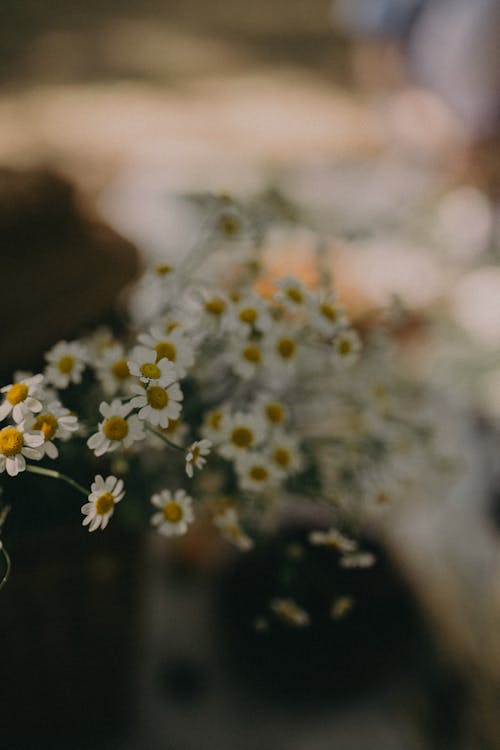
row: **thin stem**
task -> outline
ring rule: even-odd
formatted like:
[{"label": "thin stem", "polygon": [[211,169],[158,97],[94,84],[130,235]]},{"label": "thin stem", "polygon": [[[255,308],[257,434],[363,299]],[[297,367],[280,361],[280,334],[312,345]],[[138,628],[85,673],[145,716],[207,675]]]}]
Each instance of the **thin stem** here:
[{"label": "thin stem", "polygon": [[5,563],[5,571],[3,576],[0,582],[0,591],[4,587],[8,580],[10,576],[11,568],[11,560],[9,555],[2,542],[0,540],[0,551],[4,557]]},{"label": "thin stem", "polygon": [[66,475],[58,471],[44,468],[28,464],[25,470],[31,473],[49,477],[63,481],[70,485],[81,493],[86,497],[88,497],[89,493],[88,489],[87,489]]},{"label": "thin stem", "polygon": [[181,446],[179,446],[172,442],[162,433],[150,425],[146,423],[146,428],[153,434],[160,438],[163,442],[171,448],[175,450],[184,454],[186,450]]}]

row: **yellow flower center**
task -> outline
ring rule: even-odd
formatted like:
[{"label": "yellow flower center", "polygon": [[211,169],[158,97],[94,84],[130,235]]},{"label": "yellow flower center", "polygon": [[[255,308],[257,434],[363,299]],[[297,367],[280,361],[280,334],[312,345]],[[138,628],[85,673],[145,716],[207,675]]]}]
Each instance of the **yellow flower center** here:
[{"label": "yellow flower center", "polygon": [[273,402],[266,405],[265,413],[269,421],[275,424],[279,424],[283,422],[284,418],[284,410],[281,404],[277,402]]},{"label": "yellow flower center", "polygon": [[163,358],[166,358],[171,361],[175,363],[177,354],[176,348],[170,341],[164,341],[157,344],[154,348],[156,352],[157,356],[156,360],[157,362]]},{"label": "yellow flower center", "polygon": [[119,359],[113,363],[111,370],[113,375],[120,380],[124,380],[128,378],[130,374],[126,359]]},{"label": "yellow flower center", "polygon": [[141,365],[140,369],[141,373],[145,378],[152,379],[157,379],[161,377],[161,370],[156,364],[152,363],[146,363]]},{"label": "yellow flower center", "polygon": [[261,482],[266,480],[269,475],[268,470],[264,466],[256,465],[251,467],[249,474],[253,480]]},{"label": "yellow flower center", "polygon": [[223,215],[220,220],[220,228],[223,233],[228,236],[235,236],[239,232],[240,228],[240,223],[238,219],[234,216],[228,215]]},{"label": "yellow flower center", "polygon": [[111,511],[115,504],[115,499],[111,492],[105,492],[96,500],[95,506],[96,514],[100,515],[104,515]]},{"label": "yellow flower center", "polygon": [[297,304],[301,304],[304,299],[302,292],[296,287],[290,287],[286,293],[290,300]]},{"label": "yellow flower center", "polygon": [[147,402],[153,409],[160,410],[166,407],[169,401],[169,397],[167,391],[163,388],[159,386],[153,386],[148,389],[146,394]]},{"label": "yellow flower center", "polygon": [[24,445],[24,440],[23,435],[20,431],[13,427],[8,427],[0,430],[0,453],[8,457],[16,455],[20,453]]},{"label": "yellow flower center", "polygon": [[156,266],[155,270],[157,274],[158,275],[162,277],[163,277],[171,273],[173,269],[172,268],[169,264],[160,264]]},{"label": "yellow flower center", "polygon": [[341,339],[338,345],[338,353],[342,356],[347,356],[352,350],[352,345],[349,339]]},{"label": "yellow flower center", "polygon": [[320,312],[324,317],[333,322],[338,318],[338,314],[337,308],[333,305],[325,303],[320,304]]},{"label": "yellow flower center", "polygon": [[68,374],[72,372],[75,362],[74,357],[70,355],[66,355],[61,357],[57,365],[60,372],[64,374]]},{"label": "yellow flower center", "polygon": [[42,432],[46,441],[51,440],[56,434],[58,427],[58,421],[54,415],[50,413],[46,413],[38,416],[32,427],[33,430]]},{"label": "yellow flower center", "polygon": [[14,406],[25,400],[28,395],[28,387],[24,384],[20,383],[18,384],[14,384],[9,390],[6,397],[10,404]]},{"label": "yellow flower center", "polygon": [[254,308],[243,308],[239,313],[239,319],[243,322],[252,325],[257,320],[258,314],[257,310]]},{"label": "yellow flower center", "polygon": [[287,467],[290,463],[291,457],[289,451],[284,448],[277,448],[273,454],[274,461],[279,465],[283,467]]},{"label": "yellow flower center", "polygon": [[280,339],[277,345],[277,349],[280,356],[284,359],[289,359],[293,357],[295,353],[296,347],[295,343],[292,339],[284,338]]},{"label": "yellow flower center", "polygon": [[220,424],[223,417],[223,411],[214,411],[209,414],[208,420],[208,424],[212,429],[217,430],[220,428]]},{"label": "yellow flower center", "polygon": [[231,438],[232,443],[238,447],[243,448],[248,448],[253,443],[254,437],[253,433],[249,428],[245,427],[237,427],[232,431]]},{"label": "yellow flower center", "polygon": [[216,297],[206,301],[205,306],[205,311],[210,314],[215,316],[219,316],[223,314],[226,308],[226,302],[221,298]]},{"label": "yellow flower center", "polygon": [[121,441],[127,436],[129,429],[128,425],[125,419],[119,416],[113,416],[106,420],[103,427],[103,432],[106,438],[112,441]]},{"label": "yellow flower center", "polygon": [[256,364],[260,363],[262,357],[260,349],[256,346],[252,345],[248,345],[243,351],[243,357],[248,361],[252,363]]},{"label": "yellow flower center", "polygon": [[192,450],[191,452],[192,456],[190,460],[189,458],[189,463],[193,464],[197,461],[200,456],[200,450],[199,446],[195,446]]},{"label": "yellow flower center", "polygon": [[166,521],[172,523],[176,523],[180,521],[183,516],[183,512],[182,508],[178,502],[174,501],[168,501],[163,507],[163,514]]}]

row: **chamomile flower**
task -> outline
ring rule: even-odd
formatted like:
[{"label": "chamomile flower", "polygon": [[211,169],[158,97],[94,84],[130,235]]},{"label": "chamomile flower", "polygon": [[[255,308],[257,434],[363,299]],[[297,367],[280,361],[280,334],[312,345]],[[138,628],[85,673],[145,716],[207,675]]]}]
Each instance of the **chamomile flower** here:
[{"label": "chamomile flower", "polygon": [[45,372],[46,379],[49,383],[60,389],[66,388],[71,383],[80,383],[82,379],[82,373],[86,365],[88,355],[86,347],[79,342],[75,342],[59,341],[45,356],[48,363]]},{"label": "chamomile flower", "polygon": [[296,601],[290,598],[274,598],[270,604],[270,608],[276,616],[286,624],[296,627],[304,627],[310,625],[310,616],[303,608],[298,605]]},{"label": "chamomile flower", "polygon": [[171,419],[176,421],[179,417],[182,409],[181,401],[183,400],[183,394],[178,383],[174,382],[167,383],[163,380],[150,380],[147,386],[134,385],[130,390],[138,395],[133,397],[130,403],[131,407],[139,409],[138,418],[147,422],[156,427],[167,428]]},{"label": "chamomile flower", "polygon": [[334,528],[331,528],[325,531],[321,530],[311,531],[308,537],[309,543],[315,546],[321,546],[330,547],[341,553],[351,553],[358,549],[358,544],[354,540],[350,539]]},{"label": "chamomile flower", "polygon": [[235,459],[262,443],[266,434],[266,425],[262,417],[257,414],[238,412],[233,415],[227,417],[224,421],[222,429],[223,433],[222,437],[223,441],[217,450],[224,458],[231,459]]},{"label": "chamomile flower", "polygon": [[339,330],[347,326],[347,319],[343,309],[337,302],[336,295],[332,292],[315,297],[310,302],[310,317],[309,321],[312,328],[327,336],[331,336]]},{"label": "chamomile flower", "polygon": [[223,327],[230,308],[230,302],[225,294],[211,290],[207,290],[201,293],[200,305],[198,325],[206,332],[215,333]]},{"label": "chamomile flower", "polygon": [[232,507],[228,507],[222,512],[214,516],[213,522],[225,539],[242,551],[248,551],[254,547],[254,541],[245,532],[241,526],[236,510]]},{"label": "chamomile flower", "polygon": [[303,456],[299,448],[299,441],[297,437],[282,430],[276,430],[273,434],[271,441],[268,446],[266,451],[274,467],[281,475],[285,476],[294,474],[300,471],[303,467],[304,463]]},{"label": "chamomile flower", "polygon": [[133,381],[133,377],[127,362],[127,358],[123,345],[114,343],[116,344],[104,349],[94,361],[96,376],[106,396],[111,397],[119,393],[123,393],[128,391]]},{"label": "chamomile flower", "polygon": [[256,398],[254,407],[257,413],[261,415],[272,430],[282,427],[286,422],[288,415],[288,410],[285,404],[280,400],[276,398],[271,394],[265,393],[260,393]]},{"label": "chamomile flower", "polygon": [[36,413],[42,410],[42,404],[40,400],[41,394],[40,390],[43,379],[43,374],[36,375],[17,380],[13,383],[2,388],[0,392],[5,393],[5,399],[0,408],[0,420],[5,419],[11,412],[15,422],[19,423],[30,413]]},{"label": "chamomile flower", "polygon": [[347,367],[351,365],[357,360],[361,347],[361,343],[358,335],[352,328],[339,331],[333,342],[333,364]]},{"label": "chamomile flower", "polygon": [[287,310],[295,312],[299,310],[305,310],[311,298],[311,295],[302,282],[292,276],[288,276],[276,281],[276,285],[278,290],[275,296],[276,301],[282,304]]},{"label": "chamomile flower", "polygon": [[228,329],[234,332],[245,336],[255,331],[263,333],[268,331],[272,328],[273,322],[267,304],[262,298],[255,294],[247,294],[236,302],[231,309],[228,317],[227,324]]},{"label": "chamomile flower", "polygon": [[0,473],[6,471],[9,475],[13,477],[26,469],[26,463],[25,458],[36,460],[40,460],[44,454],[41,448],[45,438],[41,432],[36,432],[25,431],[19,423],[18,425],[6,427],[0,430]]},{"label": "chamomile flower", "polygon": [[166,536],[171,536],[182,535],[186,533],[188,526],[194,519],[194,514],[192,506],[192,498],[182,489],[177,489],[173,496],[171,491],[166,489],[158,494],[154,494],[151,498],[151,502],[158,510],[151,518],[151,524],[157,527],[159,533]]},{"label": "chamomile flower", "polygon": [[239,337],[234,337],[231,344],[228,354],[229,363],[233,370],[237,374],[243,379],[248,380],[257,375],[262,369],[264,365],[266,354],[259,340],[254,339],[246,340]]},{"label": "chamomile flower", "polygon": [[79,428],[77,417],[73,414],[59,402],[56,401],[49,404],[35,417],[30,415],[23,422],[23,426],[30,431],[40,431],[44,437],[44,441],[41,447],[43,454],[48,456],[53,459],[57,458],[59,453],[57,448],[53,441],[55,439],[68,440]]},{"label": "chamomile flower", "polygon": [[216,444],[222,442],[226,433],[225,429],[229,416],[229,410],[227,406],[223,405],[210,409],[204,414],[203,421],[200,431],[201,435],[205,438]]},{"label": "chamomile flower", "polygon": [[119,479],[112,475],[108,476],[105,480],[101,475],[96,475],[94,481],[91,486],[91,491],[88,497],[88,502],[82,506],[81,511],[85,517],[81,525],[89,526],[89,531],[92,532],[99,528],[103,531],[108,524],[117,503],[121,501],[124,497],[123,480]]},{"label": "chamomile flower", "polygon": [[98,457],[122,447],[127,449],[135,442],[145,438],[143,426],[139,418],[135,415],[128,416],[133,407],[132,403],[122,403],[118,400],[114,400],[110,403],[101,402],[99,409],[104,419],[98,426],[98,431],[89,437],[86,444],[94,453]]},{"label": "chamomile flower", "polygon": [[186,474],[192,479],[194,472],[194,468],[202,469],[206,462],[205,456],[209,455],[212,445],[210,441],[206,439],[201,439],[203,440],[193,442],[188,448],[186,452],[185,465]]},{"label": "chamomile flower", "polygon": [[148,384],[154,381],[162,382],[163,385],[168,385],[172,383],[177,379],[176,370],[173,363],[163,356],[158,359],[158,354],[152,347],[136,346],[131,353],[131,358],[126,362],[130,373],[140,379],[142,383]]},{"label": "chamomile flower", "polygon": [[178,378],[183,378],[188,370],[194,362],[194,353],[193,346],[180,328],[174,328],[169,335],[157,327],[152,327],[149,333],[142,334],[138,337],[141,344],[155,351],[156,359],[157,364],[164,358],[168,359],[173,365]]},{"label": "chamomile flower", "polygon": [[280,325],[274,327],[270,334],[267,336],[265,344],[268,354],[268,361],[272,372],[282,377],[286,375],[291,375],[295,372],[299,359],[301,348],[291,327],[284,325]]},{"label": "chamomile flower", "polygon": [[265,454],[255,451],[249,451],[245,455],[238,458],[236,462],[236,471],[241,489],[256,492],[262,492],[279,484],[282,475],[280,473]]}]

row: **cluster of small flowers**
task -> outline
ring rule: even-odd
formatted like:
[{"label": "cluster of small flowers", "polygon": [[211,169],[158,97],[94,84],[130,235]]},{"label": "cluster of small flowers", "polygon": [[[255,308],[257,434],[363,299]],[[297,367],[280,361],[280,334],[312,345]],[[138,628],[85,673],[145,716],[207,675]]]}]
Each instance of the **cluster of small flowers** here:
[{"label": "cluster of small flowers", "polygon": [[[85,340],[57,343],[46,355],[47,365],[42,375],[20,375],[1,391],[6,395],[0,407],[0,420],[11,420],[0,432],[0,470],[14,476],[27,468],[26,459],[57,458],[56,441],[84,435],[87,447],[97,459],[109,454],[148,461],[159,446],[168,451],[173,461],[163,463],[171,477],[194,488],[160,489],[150,496],[154,510],[150,521],[165,536],[183,535],[195,518],[193,496],[209,510],[215,495],[229,497],[211,515],[222,536],[245,551],[255,543],[244,526],[258,527],[266,509],[274,508],[284,496],[311,497],[338,513],[338,494],[345,484],[352,494],[376,495],[376,506],[388,505],[399,494],[404,494],[411,479],[394,475],[395,457],[412,454],[420,440],[410,399],[402,397],[390,377],[379,377],[378,367],[363,366],[360,339],[333,291],[326,284],[314,292],[292,275],[278,280],[268,296],[258,292],[259,263],[234,255],[235,274],[226,273],[223,283],[215,286],[208,272],[198,279],[197,270],[206,263],[215,238],[198,245],[176,267],[166,262],[149,269],[141,283],[152,285],[155,313],[127,342],[101,328]],[[82,509],[83,523],[92,531],[105,528],[125,490],[121,478],[96,474]],[[86,371],[100,387],[99,416],[94,427],[85,427],[59,402],[59,392],[73,385],[83,389]],[[314,533],[309,542],[336,548],[343,567],[368,567],[375,561],[354,542],[333,529]],[[240,214],[230,213],[231,222],[217,221],[218,230],[232,237],[244,223]],[[273,608],[278,615],[305,623],[286,601]],[[202,472],[209,467],[216,478],[215,490],[203,483]],[[389,494],[380,476],[396,489]],[[341,511],[349,519],[349,507]]]}]

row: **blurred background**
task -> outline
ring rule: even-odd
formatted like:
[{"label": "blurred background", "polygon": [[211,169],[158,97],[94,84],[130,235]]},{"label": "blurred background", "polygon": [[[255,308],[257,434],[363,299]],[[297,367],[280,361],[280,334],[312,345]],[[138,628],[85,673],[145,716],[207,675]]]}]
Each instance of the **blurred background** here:
[{"label": "blurred background", "polygon": [[[5,750],[57,749],[128,750],[255,748],[293,750],[355,750],[369,746],[379,750],[499,748],[500,654],[500,612],[496,420],[500,415],[500,3],[496,0],[273,0],[98,1],[63,3],[4,0],[0,8],[0,246],[3,287],[0,303],[0,369],[7,384],[14,369],[40,366],[42,352],[62,337],[71,338],[93,323],[115,320],[129,287],[149,258],[180,254],[196,231],[200,208],[184,197],[224,191],[244,200],[272,189],[297,209],[307,224],[334,237],[333,267],[346,304],[356,318],[399,295],[411,312],[406,360],[420,375],[431,375],[467,413],[476,471],[460,499],[424,520],[416,513],[389,538],[374,578],[350,580],[362,603],[348,630],[328,621],[300,633],[279,626],[270,633],[257,633],[252,623],[268,592],[257,584],[276,563],[274,547],[239,560],[202,528],[194,540],[169,548],[147,534],[121,528],[89,536],[53,489],[27,477],[3,532],[16,566],[0,598],[0,716]],[[279,554],[288,555],[305,531],[292,528],[278,541]],[[282,246],[283,257],[308,247],[307,235],[296,235]]]}]

